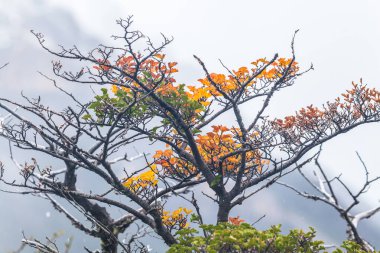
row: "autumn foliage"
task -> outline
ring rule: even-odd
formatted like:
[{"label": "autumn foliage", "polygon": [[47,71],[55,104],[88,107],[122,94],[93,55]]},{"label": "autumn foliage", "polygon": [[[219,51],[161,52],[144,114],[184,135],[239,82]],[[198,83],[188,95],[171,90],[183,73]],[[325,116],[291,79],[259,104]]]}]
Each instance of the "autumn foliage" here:
[{"label": "autumn foliage", "polygon": [[[86,54],[81,53],[76,47],[57,52],[46,47],[42,34],[35,34],[42,47],[51,53],[62,58],[75,59],[86,63],[78,73],[64,70],[61,62],[53,62],[53,70],[55,75],[71,82],[103,85],[92,101],[83,103],[73,95],[63,90],[79,108],[78,112],[69,107],[63,112],[54,112],[41,105],[40,101],[30,101],[30,107],[3,99],[0,107],[11,113],[20,122],[5,127],[1,135],[19,147],[40,151],[65,163],[64,177],[54,176],[52,171],[41,173],[37,165],[20,167],[22,171],[28,170],[20,184],[4,182],[11,185],[31,189],[46,196],[54,195],[66,200],[92,219],[93,227],[89,229],[69,214],[56,202],[48,197],[55,208],[66,215],[77,228],[100,239],[104,252],[117,252],[118,247],[128,250],[129,245],[121,243],[118,236],[135,223],[145,226],[145,230],[158,236],[168,245],[177,244],[179,231],[203,224],[202,207],[198,203],[200,186],[210,189],[214,194],[209,196],[216,208],[215,218],[220,225],[229,221],[233,226],[241,225],[244,219],[229,216],[232,209],[260,190],[270,186],[286,172],[302,167],[309,162],[315,148],[334,137],[362,124],[380,121],[380,93],[362,82],[352,84],[351,88],[338,98],[319,107],[311,105],[300,109],[295,114],[281,119],[268,116],[266,111],[275,93],[293,85],[296,79],[311,69],[301,70],[295,58],[293,40],[291,44],[292,53],[290,57],[261,58],[236,69],[225,68],[225,73],[211,73],[199,57],[194,56],[204,73],[195,84],[178,83],[174,77],[179,70],[176,62],[167,61],[163,50],[172,41],[164,37],[161,45],[155,45],[148,39],[146,50],[135,50],[136,42],[144,38],[140,32],[131,30],[132,20],[119,20],[124,33],[114,38],[122,41],[123,46],[100,46]],[[82,179],[77,172],[81,170],[86,170],[97,176],[100,182],[111,189],[107,193],[93,192],[80,192],[75,184]],[[18,106],[42,120],[43,126],[26,120],[8,106]],[[133,167],[133,161],[128,154],[131,146],[137,147],[144,166]],[[259,105],[253,110],[250,118],[242,118],[241,106],[255,100]],[[180,197],[186,201],[190,206],[179,206],[175,209],[167,208],[167,203],[173,203]],[[230,124],[214,123],[229,111],[234,117]],[[118,209],[125,213],[122,217],[114,218],[106,207]],[[150,146],[159,147],[152,152],[145,152]],[[122,201],[115,200],[114,196],[123,197]],[[132,236],[131,244],[137,239]]]}]

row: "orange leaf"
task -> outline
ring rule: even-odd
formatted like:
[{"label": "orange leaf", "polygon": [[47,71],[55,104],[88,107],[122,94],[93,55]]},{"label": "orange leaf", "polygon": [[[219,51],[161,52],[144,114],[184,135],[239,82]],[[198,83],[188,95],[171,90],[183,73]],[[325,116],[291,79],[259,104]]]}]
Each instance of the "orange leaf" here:
[{"label": "orange leaf", "polygon": [[169,62],[168,64],[169,68],[171,68],[177,65],[177,62]]},{"label": "orange leaf", "polygon": [[157,54],[153,56],[157,58],[159,58],[157,59],[163,60],[165,56],[165,54]]},{"label": "orange leaf", "polygon": [[229,217],[229,222],[232,224],[237,226],[244,222],[244,220],[239,218],[241,217],[239,216],[235,217]]}]

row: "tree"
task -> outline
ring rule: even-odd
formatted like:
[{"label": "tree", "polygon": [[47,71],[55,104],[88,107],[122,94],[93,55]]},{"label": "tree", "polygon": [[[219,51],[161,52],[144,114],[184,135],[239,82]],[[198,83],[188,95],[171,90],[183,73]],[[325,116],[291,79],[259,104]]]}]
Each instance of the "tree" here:
[{"label": "tree", "polygon": [[[271,119],[265,113],[275,93],[293,85],[296,79],[314,67],[301,72],[294,53],[294,36],[291,44],[292,54],[291,58],[281,58],[276,54],[270,59],[262,58],[252,62],[250,66],[232,70],[223,65],[227,74],[211,73],[199,57],[194,56],[206,75],[194,86],[176,83],[174,76],[177,71],[176,62],[166,62],[163,50],[173,40],[164,36],[161,44],[157,45],[148,38],[146,42],[147,48],[138,49],[145,36],[140,32],[131,29],[132,19],[117,21],[123,30],[122,35],[112,37],[121,43],[114,46],[101,45],[85,54],[76,47],[68,49],[62,47],[56,51],[46,46],[43,35],[32,31],[43,49],[64,60],[73,60],[83,63],[83,67],[75,71],[65,70],[62,63],[58,61],[53,62],[53,73],[64,80],[81,84],[95,84],[103,87],[91,102],[83,102],[76,96],[59,87],[54,79],[49,78],[59,90],[72,99],[74,103],[61,112],[43,104],[40,99],[25,98],[26,105],[4,98],[0,99],[0,107],[8,113],[13,121],[1,123],[1,135],[17,148],[40,152],[62,162],[66,168],[62,170],[42,167],[34,157],[29,163],[21,163],[16,160],[11,147],[11,157],[23,176],[21,181],[8,181],[1,177],[4,184],[24,189],[21,193],[38,194],[51,202],[55,209],[64,214],[74,226],[101,241],[102,252],[117,252],[118,246],[127,252],[142,249],[137,237],[153,233],[159,236],[168,246],[177,243],[176,232],[188,227],[190,213],[198,223],[203,224],[201,209],[192,188],[206,185],[214,192],[214,196],[207,196],[218,205],[217,219],[218,223],[228,222],[231,210],[259,191],[271,185],[284,175],[302,167],[316,155],[308,155],[312,150],[327,141],[362,124],[380,121],[380,94],[377,90],[368,88],[361,80],[339,98],[318,108],[311,105],[284,119]],[[97,184],[103,183],[109,189],[105,192],[99,192],[94,189],[88,192],[81,191],[77,186],[81,180],[86,180],[81,171],[87,171],[98,177]],[[170,211],[165,209],[166,203],[174,196],[181,196],[194,206],[194,211],[183,207]],[[262,102],[250,119],[243,119],[240,107],[254,100]],[[129,155],[133,146],[145,146],[151,144],[162,145],[154,154],[140,153],[133,157]],[[73,216],[55,197],[68,202],[79,211],[93,224],[90,228],[86,222]],[[234,114],[236,125],[218,125],[213,123],[229,111]],[[139,158],[145,161],[143,166],[133,169],[119,168],[124,161],[131,162]],[[131,232],[129,242],[121,242],[118,236],[130,230],[133,223],[139,227],[136,236]],[[110,213],[111,207],[125,212],[123,216],[115,218]],[[114,196],[121,196],[126,199],[122,201]],[[5,170],[2,166],[1,176]]]},{"label": "tree", "polygon": [[[375,251],[374,249],[360,234],[358,230],[358,225],[360,221],[370,218],[380,211],[380,206],[378,206],[368,210],[359,212],[356,215],[352,214],[352,210],[360,204],[360,199],[368,190],[372,184],[378,181],[380,177],[370,178],[368,169],[364,162],[358,153],[356,154],[362,164],[365,174],[365,180],[361,187],[356,191],[352,190],[341,178],[341,176],[337,176],[332,178],[328,178],[327,174],[321,165],[318,160],[319,154],[314,160],[318,170],[313,172],[314,176],[317,180],[317,184],[300,169],[298,170],[302,177],[316,190],[318,194],[314,194],[300,191],[299,189],[282,182],[276,182],[296,192],[296,193],[304,198],[322,202],[329,206],[333,207],[339,214],[341,218],[345,221],[347,227],[346,232],[349,240],[359,243],[363,249],[369,252]],[[342,187],[350,198],[352,202],[346,203],[342,203],[341,198],[337,192],[337,185]]]}]

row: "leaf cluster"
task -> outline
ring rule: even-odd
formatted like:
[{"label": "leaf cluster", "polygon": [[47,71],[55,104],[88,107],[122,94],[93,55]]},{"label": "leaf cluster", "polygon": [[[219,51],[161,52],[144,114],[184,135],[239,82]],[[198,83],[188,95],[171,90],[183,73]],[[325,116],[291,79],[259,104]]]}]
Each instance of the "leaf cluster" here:
[{"label": "leaf cluster", "polygon": [[[251,225],[247,223],[243,223],[239,225],[228,223],[220,223],[216,225],[202,225],[200,226],[205,232],[207,236],[198,236],[198,231],[193,228],[184,229],[177,232],[177,236],[178,244],[172,245],[168,252],[171,253],[225,253],[229,252],[238,253],[257,253],[261,252],[274,253],[284,252],[289,253],[308,253],[327,252],[323,241],[316,239],[316,231],[312,228],[307,232],[295,228],[285,235],[281,233],[281,225],[273,226],[266,230],[261,231],[255,228]],[[340,248],[336,248],[333,253],[363,253],[367,251],[362,250],[360,245],[351,241],[345,241]]]}]

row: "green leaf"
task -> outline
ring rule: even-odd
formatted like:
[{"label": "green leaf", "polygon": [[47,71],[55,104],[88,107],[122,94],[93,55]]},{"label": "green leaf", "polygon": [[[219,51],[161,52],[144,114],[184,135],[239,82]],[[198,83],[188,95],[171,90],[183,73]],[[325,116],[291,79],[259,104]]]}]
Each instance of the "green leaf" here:
[{"label": "green leaf", "polygon": [[194,128],[193,130],[192,128],[192,133],[195,135],[201,133],[202,131],[198,129]]},{"label": "green leaf", "polygon": [[212,188],[216,187],[221,181],[223,177],[222,175],[219,175],[215,176],[215,177],[211,183],[210,186]]},{"label": "green leaf", "polygon": [[91,119],[91,115],[90,114],[86,114],[82,116],[82,119],[87,120]]}]

